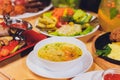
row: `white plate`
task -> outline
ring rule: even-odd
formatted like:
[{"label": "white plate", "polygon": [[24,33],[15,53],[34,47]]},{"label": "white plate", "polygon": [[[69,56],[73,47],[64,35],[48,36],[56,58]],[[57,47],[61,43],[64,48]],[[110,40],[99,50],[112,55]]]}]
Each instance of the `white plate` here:
[{"label": "white plate", "polygon": [[58,79],[63,78],[69,78],[73,77],[78,74],[81,73],[83,73],[87,71],[91,66],[93,62],[93,57],[92,59],[91,53],[87,52],[85,55],[86,55],[86,58],[82,61],[84,65],[82,68],[79,68],[79,64],[77,65],[75,65],[75,67],[68,71],[62,72],[56,72],[50,71],[43,67],[42,64],[42,62],[41,64],[35,56],[34,53],[31,52],[27,57],[26,63],[29,69],[34,73],[40,76],[51,78],[60,78]]},{"label": "white plate", "polygon": [[[90,36],[88,35],[92,34],[97,31],[100,26],[98,24],[90,33],[83,35],[74,36],[72,37],[78,38],[86,36]],[[41,33],[47,36],[52,36],[50,37],[55,36],[55,35],[48,34],[47,32],[43,31],[42,31],[39,29],[37,29],[39,33],[40,30],[40,34]],[[62,37],[61,35],[60,37]]]},{"label": "white plate", "polygon": [[74,77],[72,80],[101,80],[101,77],[103,70],[97,70],[98,71],[85,72],[87,73],[80,74]]},{"label": "white plate", "polygon": [[[51,8],[52,8],[53,4],[52,6],[52,2],[50,5],[46,7],[42,10],[38,11],[40,12],[32,13],[26,13],[19,15],[11,17],[12,18],[27,18],[35,16],[43,13],[47,11]],[[0,14],[0,18],[3,18],[2,14],[1,16]]]}]

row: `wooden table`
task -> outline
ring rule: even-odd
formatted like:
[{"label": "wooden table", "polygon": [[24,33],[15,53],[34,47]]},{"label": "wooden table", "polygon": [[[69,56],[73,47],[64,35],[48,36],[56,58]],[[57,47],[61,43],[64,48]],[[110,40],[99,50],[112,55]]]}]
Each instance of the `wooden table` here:
[{"label": "wooden table", "polygon": [[[23,57],[22,58],[20,54],[17,55],[8,59],[4,61],[0,62],[0,70],[5,73],[7,74],[16,80],[58,80],[56,79],[51,79],[40,76],[38,76],[30,71],[26,65],[26,59],[27,55]],[[100,67],[94,62],[90,69],[88,71],[102,70],[102,68]],[[31,22],[34,27],[34,24],[38,16],[35,16],[35,17],[24,19],[25,20]],[[90,49],[90,53],[91,51],[90,47],[91,49],[92,38],[89,42],[85,42],[88,48],[89,51]],[[69,79],[59,79],[62,80],[71,80]],[[97,33],[94,34],[97,34],[100,32],[98,30]],[[35,28],[32,29],[35,30]]]}]

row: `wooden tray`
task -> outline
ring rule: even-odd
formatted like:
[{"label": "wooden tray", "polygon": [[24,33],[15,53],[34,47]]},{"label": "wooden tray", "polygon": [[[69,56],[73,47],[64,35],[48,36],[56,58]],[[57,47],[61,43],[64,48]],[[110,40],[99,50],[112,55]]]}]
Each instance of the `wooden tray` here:
[{"label": "wooden tray", "polygon": [[92,52],[95,63],[97,63],[100,67],[104,69],[113,68],[120,68],[120,65],[119,64],[115,64],[108,61],[100,57],[96,54],[95,53],[96,51],[95,46],[95,42],[98,37],[106,33],[103,33],[105,32],[102,33],[98,35],[93,39],[91,47],[92,47],[91,53]]},{"label": "wooden tray", "polygon": [[25,40],[26,44],[26,46],[18,50],[14,53],[4,57],[0,57],[0,62],[11,57],[15,56],[17,54],[21,53],[26,50],[32,47],[39,41],[43,39],[47,38],[45,35],[38,33],[32,30],[26,30],[23,34],[23,35],[26,39],[25,38],[26,42]]}]

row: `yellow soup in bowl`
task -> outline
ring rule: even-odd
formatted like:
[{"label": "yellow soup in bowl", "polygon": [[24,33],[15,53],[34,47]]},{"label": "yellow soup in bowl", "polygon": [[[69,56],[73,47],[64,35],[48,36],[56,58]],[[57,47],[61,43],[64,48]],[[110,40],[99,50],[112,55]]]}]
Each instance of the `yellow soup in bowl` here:
[{"label": "yellow soup in bowl", "polygon": [[76,45],[64,42],[54,42],[56,43],[51,43],[44,46],[40,48],[38,52],[38,56],[44,59],[57,62],[66,61],[72,60],[77,58],[81,56],[82,54],[82,50],[78,47]]}]

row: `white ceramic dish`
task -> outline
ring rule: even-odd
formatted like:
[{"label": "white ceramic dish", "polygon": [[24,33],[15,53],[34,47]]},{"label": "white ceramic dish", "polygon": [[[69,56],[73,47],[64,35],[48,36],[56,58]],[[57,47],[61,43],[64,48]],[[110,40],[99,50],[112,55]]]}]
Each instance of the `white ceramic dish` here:
[{"label": "white ceramic dish", "polygon": [[103,70],[97,70],[97,71],[85,72],[87,73],[80,74],[76,76],[73,78],[71,79],[74,80],[101,80],[101,76],[103,72]]},{"label": "white ceramic dish", "polygon": [[38,57],[37,59],[33,52],[31,52],[27,57],[26,64],[29,69],[34,73],[40,76],[46,77],[49,78],[54,78],[58,79],[65,78],[70,78],[76,76],[78,74],[86,72],[91,66],[93,62],[93,59],[90,53],[88,52],[84,54],[86,55],[85,59],[82,60],[82,62],[84,65],[81,69],[79,63],[78,65],[74,65],[76,66],[70,70],[61,72],[56,72],[50,71],[42,66],[42,63],[39,62]]},{"label": "white ceramic dish", "polygon": [[[50,5],[46,7],[42,10],[38,11],[40,12],[32,13],[26,13],[19,15],[11,17],[12,18],[27,18],[35,16],[43,13],[47,11],[51,8],[53,7],[52,2]],[[0,18],[3,18],[2,14],[1,16],[0,14]]]},{"label": "white ceramic dish", "polygon": [[[85,58],[85,54],[87,51],[87,49],[85,43],[84,43],[81,41],[75,38],[65,37],[49,37],[51,38],[47,38],[41,41],[36,44],[33,50],[33,52],[37,58],[38,58],[41,63],[43,63],[44,67],[45,67],[50,70],[53,71],[65,71],[70,69],[74,67],[74,65],[79,64],[81,69],[83,66],[82,62],[81,61]],[[52,43],[56,43],[57,42],[63,42],[75,45],[76,46],[81,49],[82,53],[82,55],[75,59],[67,61],[63,61],[57,62],[44,59],[40,57],[38,57],[38,53],[40,49],[41,48],[46,45]],[[52,52],[52,49],[51,50]]]}]

